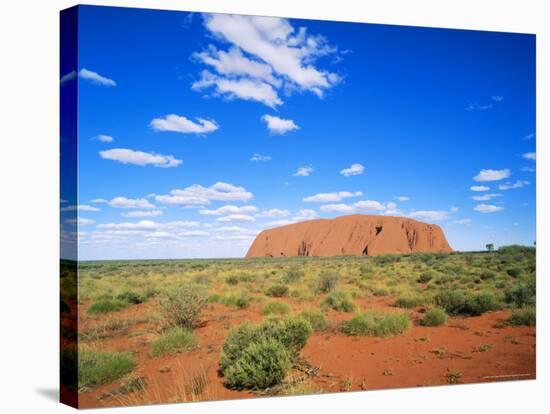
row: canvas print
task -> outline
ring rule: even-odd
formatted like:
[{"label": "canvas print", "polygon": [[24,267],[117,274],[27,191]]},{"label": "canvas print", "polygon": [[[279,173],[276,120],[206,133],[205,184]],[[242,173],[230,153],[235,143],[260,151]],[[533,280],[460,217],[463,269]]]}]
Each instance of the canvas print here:
[{"label": "canvas print", "polygon": [[61,11],[61,201],[60,317],[61,321],[61,402],[84,408],[280,396],[536,379],[536,202],[535,35],[236,15],[86,6]]}]

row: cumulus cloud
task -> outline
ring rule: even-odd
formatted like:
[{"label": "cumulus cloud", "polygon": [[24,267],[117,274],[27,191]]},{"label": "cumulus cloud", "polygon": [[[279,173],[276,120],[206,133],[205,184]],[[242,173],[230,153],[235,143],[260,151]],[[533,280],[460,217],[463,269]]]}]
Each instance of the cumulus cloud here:
[{"label": "cumulus cloud", "polygon": [[343,191],[338,192],[326,193],[320,193],[310,196],[306,197],[301,200],[304,202],[314,202],[319,203],[334,202],[338,202],[346,198],[362,196],[364,194],[359,191],[353,192]]},{"label": "cumulus cloud", "polygon": [[315,219],[319,217],[318,213],[315,210],[311,209],[300,209],[297,215],[293,217],[293,220],[298,221],[302,221]]},{"label": "cumulus cloud", "polygon": [[222,95],[226,94],[242,99],[252,99],[273,107],[282,103],[276,90],[281,88],[287,92],[295,89],[309,91],[321,97],[325,91],[338,83],[341,78],[336,74],[313,66],[319,57],[337,53],[336,48],[330,45],[324,37],[309,35],[303,26],[296,30],[288,20],[279,18],[220,14],[207,14],[204,19],[205,27],[217,38],[230,44],[230,49],[224,52],[210,45],[207,50],[193,55],[196,60],[210,67],[216,74],[204,70],[201,74],[201,79],[193,85],[194,90],[214,86],[216,94]]},{"label": "cumulus cloud", "polygon": [[156,118],[151,121],[150,125],[154,130],[175,132],[187,134],[204,134],[216,131],[219,127],[215,121],[201,118],[196,118],[196,122],[193,121],[183,116],[173,114],[169,114],[162,118]]},{"label": "cumulus cloud", "polygon": [[195,227],[199,227],[200,223],[196,221],[175,221],[162,223],[149,220],[142,220],[138,222],[105,223],[97,225],[97,228],[102,229],[114,230],[145,231],[161,231],[172,230],[172,231],[183,228]]},{"label": "cumulus cloud", "polygon": [[79,71],[78,75],[80,78],[88,81],[96,85],[107,86],[112,87],[116,86],[116,82],[109,78],[105,77],[101,75],[96,72],[83,68]]},{"label": "cumulus cloud", "polygon": [[407,201],[411,200],[410,199],[410,197],[406,196],[398,196],[396,197],[395,198],[395,199],[402,202]]},{"label": "cumulus cloud", "polygon": [[490,190],[490,187],[486,186],[478,185],[476,186],[471,186],[470,189],[471,191],[478,192],[482,192]]},{"label": "cumulus cloud", "polygon": [[353,163],[350,167],[340,170],[340,174],[347,177],[347,176],[351,176],[363,174],[364,170],[364,166],[362,164],[356,163],[354,165]]},{"label": "cumulus cloud", "polygon": [[491,169],[482,169],[473,179],[474,181],[479,182],[485,182],[498,181],[510,177],[511,173],[510,169],[495,170]]},{"label": "cumulus cloud", "polygon": [[260,118],[267,124],[267,127],[272,134],[276,134],[281,135],[291,131],[299,129],[299,126],[295,124],[294,120],[280,118],[279,117],[266,114]]},{"label": "cumulus cloud", "polygon": [[229,214],[229,215],[217,218],[216,221],[219,222],[225,223],[226,222],[246,222],[255,221],[255,219],[253,216],[244,214]]},{"label": "cumulus cloud", "polygon": [[381,203],[377,201],[369,200],[365,200],[350,204],[330,204],[321,206],[320,210],[327,213],[338,213],[355,214],[365,212],[381,211],[385,210],[385,206]]},{"label": "cumulus cloud", "polygon": [[257,212],[259,208],[250,205],[244,206],[226,205],[216,209],[212,209],[208,210],[208,209],[199,210],[199,214],[204,215],[218,215],[239,214],[253,214]]},{"label": "cumulus cloud", "polygon": [[290,215],[289,211],[285,209],[281,209],[273,208],[275,209],[264,210],[256,216],[261,217],[285,217]]},{"label": "cumulus cloud", "polygon": [[93,137],[92,136],[92,141],[97,141],[105,143],[110,143],[114,141],[114,138],[111,136],[103,134],[100,134]]},{"label": "cumulus cloud", "polygon": [[498,193],[489,193],[487,194],[472,196],[472,199],[476,201],[487,201],[492,199],[493,198],[502,196],[502,194]]},{"label": "cumulus cloud", "polygon": [[114,208],[137,209],[153,209],[156,207],[147,200],[148,199],[142,198],[132,199],[121,196],[116,197],[109,201],[109,205]]},{"label": "cumulus cloud", "polygon": [[269,161],[272,159],[271,156],[262,155],[257,153],[255,153],[250,159],[250,161],[261,161],[266,162],[264,161]]},{"label": "cumulus cloud", "polygon": [[152,166],[163,168],[169,168],[176,167],[182,163],[182,160],[178,160],[174,156],[150,153],[121,148],[109,149],[111,150],[100,151],[99,154],[101,158],[115,161],[125,164],[131,164],[141,166],[154,165]]},{"label": "cumulus cloud", "polygon": [[181,189],[172,189],[168,195],[155,195],[155,200],[160,203],[185,207],[208,205],[212,201],[250,201],[253,197],[252,193],[247,191],[244,187],[240,187],[229,183],[218,182],[208,188],[197,184]]},{"label": "cumulus cloud", "polygon": [[71,205],[60,209],[64,212],[67,211],[81,211],[96,212],[101,210],[99,208],[87,205]]},{"label": "cumulus cloud", "polygon": [[452,213],[451,211],[439,210],[422,210],[420,211],[414,211],[408,214],[409,217],[420,220],[433,221],[440,221],[449,218]]},{"label": "cumulus cloud", "polygon": [[281,219],[283,220],[278,220],[264,223],[263,226],[267,228],[271,228],[283,226],[296,223],[296,221],[294,220],[288,219]]},{"label": "cumulus cloud", "polygon": [[468,224],[472,222],[472,220],[468,218],[463,218],[465,219],[461,219],[453,220],[453,223],[456,224],[462,225],[463,224]]},{"label": "cumulus cloud", "polygon": [[306,167],[299,167],[295,173],[294,172],[293,176],[304,176],[304,177],[308,176],[314,171],[313,167],[309,166],[304,166]]},{"label": "cumulus cloud", "polygon": [[476,206],[475,205],[474,210],[481,213],[491,213],[498,212],[504,210],[504,207],[500,206],[491,205],[485,204],[480,204]]},{"label": "cumulus cloud", "polygon": [[93,199],[89,202],[99,204],[103,203],[107,203],[108,201],[108,200],[101,198],[95,198],[97,199]]},{"label": "cumulus cloud", "polygon": [[121,215],[128,218],[143,217],[153,217],[162,216],[163,214],[162,210],[138,210],[136,211],[132,211],[125,213]]},{"label": "cumulus cloud", "polygon": [[518,180],[514,183],[510,182],[506,182],[505,184],[500,184],[498,187],[499,189],[504,191],[508,190],[521,188],[525,186],[530,184],[530,182],[525,180]]},{"label": "cumulus cloud", "polygon": [[275,108],[283,103],[279,97],[275,89],[269,84],[255,80],[247,79],[231,79],[215,75],[208,71],[202,71],[200,80],[193,83],[192,90],[202,90],[213,86],[215,96],[221,96],[230,99],[237,99],[257,101],[271,108]]},{"label": "cumulus cloud", "polygon": [[535,161],[536,159],[536,152],[530,152],[522,154],[522,157],[525,159]]}]

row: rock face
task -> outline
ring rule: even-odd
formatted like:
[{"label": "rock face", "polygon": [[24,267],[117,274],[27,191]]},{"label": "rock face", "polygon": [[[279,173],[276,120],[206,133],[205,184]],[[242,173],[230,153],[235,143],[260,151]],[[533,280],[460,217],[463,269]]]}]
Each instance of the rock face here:
[{"label": "rock face", "polygon": [[246,257],[317,256],[356,255],[370,256],[374,255],[425,252],[451,253],[452,251],[443,232],[439,226],[401,217],[373,215],[351,215],[330,219],[321,219],[306,221],[262,231],[256,238],[249,249]]}]

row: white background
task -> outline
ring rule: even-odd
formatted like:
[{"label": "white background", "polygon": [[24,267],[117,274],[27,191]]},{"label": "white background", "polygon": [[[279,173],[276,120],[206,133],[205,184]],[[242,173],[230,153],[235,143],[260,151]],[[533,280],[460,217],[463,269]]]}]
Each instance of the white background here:
[{"label": "white background", "polygon": [[[60,0],[12,0],[3,2],[0,16],[0,264],[0,411],[7,413],[25,412],[32,413],[68,412],[73,409],[57,404],[58,360],[58,200],[58,78],[58,11],[76,3]],[[365,392],[304,397],[293,397],[133,408],[134,413],[174,413],[184,411],[190,413],[278,413],[282,412],[329,413],[339,412],[468,413],[522,413],[547,412],[550,392],[548,357],[550,351],[545,324],[550,302],[546,301],[549,274],[548,221],[541,212],[549,211],[548,196],[541,189],[548,183],[545,162],[548,146],[543,112],[547,115],[549,43],[550,12],[543,1],[519,0],[458,0],[391,0],[372,2],[353,0],[322,1],[274,0],[192,0],[184,1],[164,0],[120,1],[95,1],[99,4],[199,11],[225,12],[350,21],[537,33],[537,76],[538,272],[537,381],[532,381]],[[116,412],[110,408],[101,412]]]}]

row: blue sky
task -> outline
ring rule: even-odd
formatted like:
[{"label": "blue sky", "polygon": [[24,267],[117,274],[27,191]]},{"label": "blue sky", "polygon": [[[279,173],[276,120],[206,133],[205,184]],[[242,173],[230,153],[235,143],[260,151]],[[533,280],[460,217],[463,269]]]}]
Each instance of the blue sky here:
[{"label": "blue sky", "polygon": [[535,239],[535,37],[531,35],[225,15],[206,15],[177,12],[83,6],[79,10],[79,45],[78,68],[62,75],[62,83],[78,82],[79,195],[64,197],[61,203],[63,231],[76,231],[76,220],[62,216],[78,211],[79,257],[83,259],[222,257],[242,257],[256,234],[269,227],[314,218],[328,218],[351,213],[403,215],[442,226],[454,250],[484,249],[485,244],[532,244]]}]

